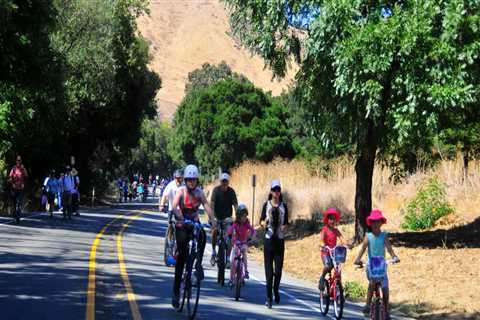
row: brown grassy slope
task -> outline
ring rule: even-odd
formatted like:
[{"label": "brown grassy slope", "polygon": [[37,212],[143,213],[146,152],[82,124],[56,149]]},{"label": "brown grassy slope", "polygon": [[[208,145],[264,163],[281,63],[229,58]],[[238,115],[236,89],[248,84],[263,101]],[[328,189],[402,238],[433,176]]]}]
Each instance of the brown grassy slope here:
[{"label": "brown grassy slope", "polygon": [[[468,184],[462,181],[461,161],[444,161],[431,171],[417,174],[400,184],[394,185],[388,181],[389,170],[377,167],[374,174],[373,205],[383,210],[388,220],[388,224],[384,226],[386,231],[393,232],[395,249],[401,260],[401,264],[390,267],[390,276],[392,300],[396,307],[416,318],[423,317],[437,319],[442,319],[455,316],[459,319],[472,319],[480,315],[480,300],[476,297],[480,286],[480,272],[478,266],[480,259],[479,233],[480,215],[479,211],[480,199],[480,162],[472,163]],[[260,206],[268,193],[270,181],[275,178],[281,179],[283,190],[288,199],[293,218],[310,218],[312,214],[331,206],[341,208],[344,218],[339,227],[346,238],[351,238],[354,230],[351,218],[354,208],[355,175],[353,165],[347,161],[333,165],[333,175],[327,179],[311,175],[303,163],[298,161],[287,162],[277,161],[269,164],[246,162],[232,172],[232,186],[236,189],[239,201],[247,204],[251,208],[252,197],[251,174],[257,174],[257,200],[255,206],[255,220],[258,221]],[[455,209],[455,214],[441,220],[433,230],[416,234],[405,233],[400,227],[402,219],[399,208],[415,195],[417,188],[434,174],[446,185],[447,198]],[[316,282],[322,267],[318,247],[319,239],[317,234],[299,238],[294,237],[287,241],[285,259],[285,270],[301,278]],[[366,285],[365,272],[353,270],[353,260],[359,247],[349,253],[348,260],[344,267],[344,281],[356,281]],[[253,250],[252,255],[262,261],[261,253]],[[443,228],[449,229],[444,233]]]},{"label": "brown grassy slope", "polygon": [[272,79],[272,73],[264,68],[264,62],[260,57],[254,56],[246,49],[241,47],[227,34],[230,29],[226,8],[217,0],[150,0],[150,16],[143,16],[139,18],[138,23],[141,34],[151,42],[150,48],[152,57],[150,67],[162,77],[162,87],[157,96],[158,109],[162,120],[171,120],[177,106],[183,98],[185,84],[188,73],[199,67],[206,62],[217,64],[224,60],[234,71],[245,75],[257,86],[276,95],[286,88],[291,79],[291,76],[280,82]]}]

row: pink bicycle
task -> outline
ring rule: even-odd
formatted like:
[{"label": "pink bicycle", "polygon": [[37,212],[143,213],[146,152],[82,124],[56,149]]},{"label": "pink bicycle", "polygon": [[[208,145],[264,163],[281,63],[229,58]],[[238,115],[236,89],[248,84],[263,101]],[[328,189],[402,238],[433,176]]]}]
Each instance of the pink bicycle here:
[{"label": "pink bicycle", "polygon": [[330,300],[333,300],[334,313],[337,320],[342,318],[345,299],[341,278],[341,264],[345,262],[346,258],[347,248],[343,246],[337,246],[333,248],[326,246],[324,248],[329,254],[333,263],[333,268],[327,276],[325,280],[325,284],[324,289],[320,291],[320,309],[322,314],[325,315],[328,313],[330,302]]},{"label": "pink bicycle", "polygon": [[[380,256],[376,256],[369,258],[369,263],[366,263],[367,269],[368,274],[369,272],[369,278],[374,280],[374,289],[373,294],[372,301],[370,305],[370,319],[375,320],[386,320],[386,307],[384,303],[381,287],[381,283],[382,279],[386,276],[386,266],[389,264],[394,264],[398,262],[398,259],[385,260],[385,258]],[[363,263],[359,263],[357,269],[363,268]]]},{"label": "pink bicycle", "polygon": [[249,242],[236,241],[235,245],[232,250],[234,250],[234,261],[231,266],[233,274],[232,288],[234,288],[234,296],[236,301],[238,301],[240,297],[241,288],[244,286],[245,282],[244,256],[241,248]]}]

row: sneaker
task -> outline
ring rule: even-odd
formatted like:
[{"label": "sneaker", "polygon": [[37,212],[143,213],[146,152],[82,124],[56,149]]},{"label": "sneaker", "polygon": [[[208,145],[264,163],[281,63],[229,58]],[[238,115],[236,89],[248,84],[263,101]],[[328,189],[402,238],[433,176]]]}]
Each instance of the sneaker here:
[{"label": "sneaker", "polygon": [[267,298],[265,302],[265,306],[270,309],[272,308],[272,302],[271,298]]},{"label": "sneaker", "polygon": [[244,279],[249,279],[249,272],[247,271],[245,271],[245,274]]},{"label": "sneaker", "polygon": [[200,281],[202,281],[204,278],[204,273],[202,265],[198,264],[195,269],[196,269],[194,273],[195,277]]},{"label": "sneaker", "polygon": [[320,277],[318,287],[320,291],[324,291],[325,287],[325,279],[326,278]]},{"label": "sneaker", "polygon": [[179,295],[174,294],[172,297],[172,304],[173,308],[178,309],[180,305],[179,300]]},{"label": "sneaker", "polygon": [[370,307],[369,305],[365,305],[362,310],[362,313],[366,316],[368,316],[370,313]]}]

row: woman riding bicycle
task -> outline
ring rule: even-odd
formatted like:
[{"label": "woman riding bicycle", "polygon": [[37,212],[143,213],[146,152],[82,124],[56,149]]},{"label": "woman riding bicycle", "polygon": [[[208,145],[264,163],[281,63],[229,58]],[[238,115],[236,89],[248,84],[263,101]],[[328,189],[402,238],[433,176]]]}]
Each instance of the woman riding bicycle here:
[{"label": "woman riding bicycle", "polygon": [[[233,244],[236,246],[240,244],[240,249],[243,255],[243,262],[245,274],[245,279],[249,279],[248,267],[247,260],[247,251],[248,247],[247,242],[248,238],[255,236],[255,230],[249,221],[248,216],[248,210],[245,204],[240,204],[236,212],[236,219],[233,225],[227,230],[227,235],[233,237]],[[235,269],[235,250],[231,250],[230,259],[230,266],[231,264],[229,286],[232,286],[236,270]]]},{"label": "woman riding bicycle", "polygon": [[[175,195],[173,202],[173,208],[176,218],[176,239],[178,254],[175,267],[175,276],[173,289],[172,306],[178,309],[179,303],[180,285],[185,263],[188,253],[188,243],[193,231],[192,226],[183,224],[184,219],[195,221],[199,221],[198,213],[200,205],[203,205],[209,217],[210,221],[214,222],[213,212],[203,192],[199,187],[199,173],[198,168],[194,165],[188,165],[184,171],[184,176],[185,186],[180,187]],[[198,243],[198,254],[195,267],[197,279],[202,280],[204,277],[202,262],[206,241],[206,234],[202,228]]]}]

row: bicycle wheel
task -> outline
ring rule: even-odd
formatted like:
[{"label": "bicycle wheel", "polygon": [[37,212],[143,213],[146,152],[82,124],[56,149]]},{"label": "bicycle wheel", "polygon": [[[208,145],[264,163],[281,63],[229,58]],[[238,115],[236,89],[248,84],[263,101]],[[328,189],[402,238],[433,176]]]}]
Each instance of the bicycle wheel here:
[{"label": "bicycle wheel", "polygon": [[320,310],[323,315],[326,315],[328,312],[330,300],[329,293],[329,285],[328,281],[325,280],[325,284],[324,289],[323,291],[320,291],[319,299],[320,301]]},{"label": "bicycle wheel", "polygon": [[197,311],[200,294],[201,281],[196,278],[197,277],[192,277],[190,283],[189,290],[186,296],[187,300],[187,313],[190,320],[194,319]]},{"label": "bicycle wheel", "polygon": [[235,300],[238,301],[240,297],[241,288],[242,284],[242,272],[243,272],[240,259],[239,260],[238,258],[236,267],[235,288]]},{"label": "bicycle wheel", "polygon": [[183,276],[180,288],[180,295],[181,299],[179,307],[177,310],[178,312],[182,312],[182,311],[184,307],[187,296],[190,294],[191,290],[191,286],[190,279],[188,279],[188,273],[186,272],[184,272],[184,276]]},{"label": "bicycle wheel", "polygon": [[345,299],[344,301],[344,296],[343,287],[341,283],[337,282],[335,290],[336,290],[336,296],[333,302],[334,302],[334,308],[335,318],[338,320],[342,318],[344,305]]},{"label": "bicycle wheel", "polygon": [[218,251],[217,259],[218,259],[217,263],[218,273],[217,278],[217,282],[221,284],[221,286],[224,286],[225,280],[225,253],[226,255],[225,248],[225,243],[224,241],[220,241]]},{"label": "bicycle wheel", "polygon": [[164,252],[164,262],[166,266],[171,266],[168,262],[168,257],[172,257],[174,254],[174,241],[173,228],[170,224],[165,235]]},{"label": "bicycle wheel", "polygon": [[371,319],[378,320],[385,320],[386,317],[385,310],[383,303],[384,302],[380,299],[376,299],[374,303],[372,304],[371,313]]}]

